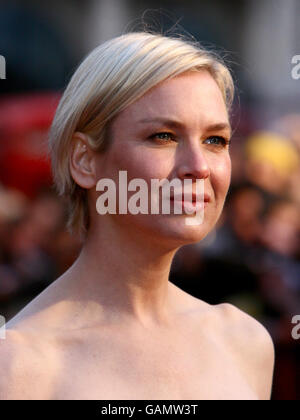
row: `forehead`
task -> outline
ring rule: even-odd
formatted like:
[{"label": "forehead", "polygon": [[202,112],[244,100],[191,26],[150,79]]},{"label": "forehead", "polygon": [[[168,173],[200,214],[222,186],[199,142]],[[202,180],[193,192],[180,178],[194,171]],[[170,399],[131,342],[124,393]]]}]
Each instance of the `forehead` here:
[{"label": "forehead", "polygon": [[138,123],[146,119],[148,120],[158,118],[174,119],[187,124],[217,124],[221,122],[228,122],[228,114],[221,90],[211,75],[206,71],[185,73],[160,83],[151,89],[142,97],[129,106],[118,115],[116,123],[123,124]]}]

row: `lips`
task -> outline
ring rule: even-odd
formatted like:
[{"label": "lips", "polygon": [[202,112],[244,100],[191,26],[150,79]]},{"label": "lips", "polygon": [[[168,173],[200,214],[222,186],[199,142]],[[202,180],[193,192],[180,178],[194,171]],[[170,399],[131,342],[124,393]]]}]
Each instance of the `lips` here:
[{"label": "lips", "polygon": [[[173,202],[174,206],[177,205],[182,212],[186,214],[190,214],[190,215],[203,211],[204,209],[210,201],[210,196],[207,194],[201,195],[192,193],[191,197],[187,193],[187,199],[184,199],[184,195],[182,193],[180,194],[170,196],[170,202]],[[191,202],[190,197],[192,200]]]},{"label": "lips", "polygon": [[183,193],[176,195],[171,195],[170,197],[170,201],[176,201],[187,202],[191,203],[191,202],[195,204],[197,201],[197,203],[201,203],[202,202],[207,203],[211,201],[210,197],[208,194],[200,195],[196,195],[194,192],[191,196],[192,200],[188,199],[191,197],[189,196],[191,195],[187,194],[187,199],[185,199]]}]

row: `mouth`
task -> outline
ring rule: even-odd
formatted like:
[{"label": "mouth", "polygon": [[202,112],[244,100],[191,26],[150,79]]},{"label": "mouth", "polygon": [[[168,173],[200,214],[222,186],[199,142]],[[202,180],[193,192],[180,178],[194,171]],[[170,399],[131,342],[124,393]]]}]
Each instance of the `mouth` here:
[{"label": "mouth", "polygon": [[175,195],[171,195],[169,200],[174,202],[177,201],[185,203],[190,203],[194,204],[199,203],[203,203],[204,205],[210,202],[211,200],[210,196],[207,194],[201,195],[197,195],[194,193],[186,199],[185,198],[183,194]]},{"label": "mouth", "polygon": [[195,212],[200,211],[206,208],[208,204],[211,200],[210,196],[208,194],[200,195],[193,194],[186,199],[185,199],[183,194],[178,194],[180,195],[174,195],[170,196],[170,202],[176,203],[183,211],[184,212],[188,212],[186,213],[191,214]]}]

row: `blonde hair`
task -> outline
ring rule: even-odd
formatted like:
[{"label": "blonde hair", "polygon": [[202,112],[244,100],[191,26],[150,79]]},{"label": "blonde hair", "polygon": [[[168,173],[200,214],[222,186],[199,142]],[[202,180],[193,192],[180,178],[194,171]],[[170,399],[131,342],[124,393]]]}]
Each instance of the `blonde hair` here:
[{"label": "blonde hair", "polygon": [[160,82],[188,71],[207,70],[215,80],[221,91],[229,112],[233,100],[234,86],[230,72],[219,57],[201,47],[198,43],[177,38],[144,32],[137,32],[123,35],[107,41],[96,48],[81,63],[71,79],[60,101],[50,131],[49,140],[54,180],[59,194],[65,197],[69,205],[69,217],[68,226],[70,230],[84,236],[89,226],[89,218],[87,202],[87,191],[76,184],[71,175],[69,167],[69,163],[72,139],[74,132],[79,131],[89,135],[92,150],[102,152],[109,142],[109,126],[115,116],[129,105],[141,97],[150,89]]}]

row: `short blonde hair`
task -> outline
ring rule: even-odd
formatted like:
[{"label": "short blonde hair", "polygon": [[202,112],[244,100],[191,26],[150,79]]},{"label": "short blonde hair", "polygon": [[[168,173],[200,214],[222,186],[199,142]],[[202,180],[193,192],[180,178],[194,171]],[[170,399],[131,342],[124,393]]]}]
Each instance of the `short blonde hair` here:
[{"label": "short blonde hair", "polygon": [[230,71],[219,57],[203,48],[194,41],[144,32],[134,32],[117,37],[105,42],[93,50],[81,63],[71,79],[59,103],[49,134],[50,150],[54,180],[59,194],[65,197],[69,205],[69,217],[68,226],[70,230],[84,236],[89,226],[89,218],[87,200],[87,191],[76,184],[71,175],[69,165],[72,138],[75,131],[79,131],[88,134],[91,142],[90,147],[96,151],[104,151],[109,141],[109,125],[118,113],[144,95],[147,91],[166,79],[174,77],[188,71],[207,70],[216,81],[222,93],[226,105],[229,112],[233,100],[234,86]]}]

